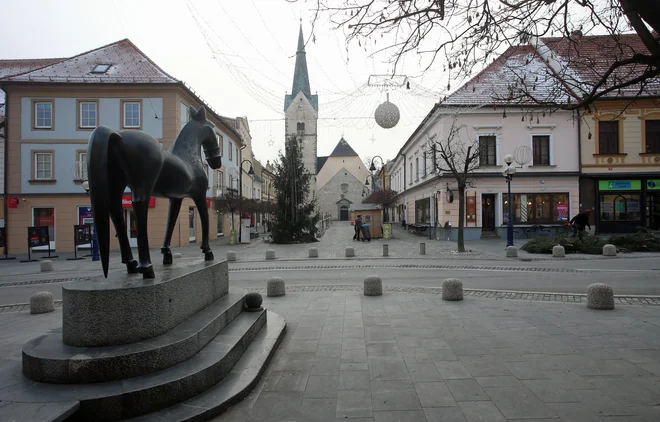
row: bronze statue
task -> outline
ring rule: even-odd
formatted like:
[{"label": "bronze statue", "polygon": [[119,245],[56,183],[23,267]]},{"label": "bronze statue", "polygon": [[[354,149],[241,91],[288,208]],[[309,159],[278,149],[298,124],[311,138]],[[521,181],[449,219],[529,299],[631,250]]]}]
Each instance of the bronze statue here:
[{"label": "bronze statue", "polygon": [[[190,120],[181,131],[169,152],[163,150],[157,140],[144,132],[129,130],[117,132],[105,126],[98,126],[91,134],[88,147],[88,175],[89,191],[99,246],[104,276],[108,274],[110,230],[109,217],[113,221],[120,244],[122,263],[126,264],[128,273],[142,273],[144,279],[155,278],[150,257],[147,230],[148,202],[152,196],[168,198],[170,202],[166,234],[161,249],[164,265],[173,264],[170,243],[183,198],[188,197],[193,199],[201,218],[202,226],[202,241],[201,248],[207,261],[215,259],[208,243],[209,221],[206,197],[209,179],[202,163],[201,150],[203,146],[208,165],[215,170],[221,167],[221,152],[215,132],[206,120],[206,112],[202,106],[198,111],[190,107]],[[133,257],[126,230],[121,201],[124,192],[127,186],[132,190],[132,205],[136,218],[139,264]]]}]

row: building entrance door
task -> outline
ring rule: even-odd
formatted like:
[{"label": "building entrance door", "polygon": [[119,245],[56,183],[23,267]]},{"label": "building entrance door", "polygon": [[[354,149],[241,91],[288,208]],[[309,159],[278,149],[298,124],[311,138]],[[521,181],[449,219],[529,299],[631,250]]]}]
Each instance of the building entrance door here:
[{"label": "building entrance door", "polygon": [[127,232],[128,237],[131,248],[137,248],[137,233],[136,220],[134,212],[132,208],[130,209],[125,209],[125,215],[124,217],[126,222]]},{"label": "building entrance door", "polygon": [[482,194],[482,232],[491,232],[495,231],[495,194]]},{"label": "building entrance door", "polygon": [[650,193],[650,191],[647,195],[647,209],[646,211],[647,223],[646,227],[652,230],[660,230],[660,192],[656,192]]},{"label": "building entrance door", "polygon": [[341,206],[340,209],[340,221],[348,221],[349,219],[349,211],[347,206]]}]

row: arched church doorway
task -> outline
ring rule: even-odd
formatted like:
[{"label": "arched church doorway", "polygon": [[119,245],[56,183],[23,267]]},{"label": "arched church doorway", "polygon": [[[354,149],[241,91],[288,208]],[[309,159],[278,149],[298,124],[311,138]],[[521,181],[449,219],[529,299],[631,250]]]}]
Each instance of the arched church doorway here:
[{"label": "arched church doorway", "polygon": [[340,221],[348,221],[349,219],[349,210],[348,206],[344,205],[340,207]]}]

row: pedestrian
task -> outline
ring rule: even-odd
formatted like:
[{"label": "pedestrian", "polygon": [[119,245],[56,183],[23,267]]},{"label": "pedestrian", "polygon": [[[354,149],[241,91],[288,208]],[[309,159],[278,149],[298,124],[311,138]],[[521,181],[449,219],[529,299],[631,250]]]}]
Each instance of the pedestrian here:
[{"label": "pedestrian", "polygon": [[360,236],[361,228],[362,224],[361,215],[357,215],[356,219],[354,222],[354,228],[355,234],[354,232],[353,240],[361,241],[360,240]]},{"label": "pedestrian", "polygon": [[587,209],[584,211],[579,213],[572,218],[569,223],[573,229],[573,233],[572,237],[576,237],[577,234],[581,238],[585,230],[585,227],[588,227],[590,231],[591,229],[589,221],[589,217],[592,209]]}]

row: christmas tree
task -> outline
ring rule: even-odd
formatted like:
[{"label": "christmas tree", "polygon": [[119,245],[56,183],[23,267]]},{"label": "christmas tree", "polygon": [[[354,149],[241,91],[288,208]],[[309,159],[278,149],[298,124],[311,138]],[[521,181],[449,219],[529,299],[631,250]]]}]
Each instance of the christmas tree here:
[{"label": "christmas tree", "polygon": [[301,147],[298,140],[293,136],[286,140],[284,154],[280,151],[279,157],[275,164],[275,174],[276,204],[275,221],[272,228],[272,234],[273,242],[278,244],[293,243],[316,242],[317,225],[319,217],[316,211],[315,199],[310,197],[310,183],[311,175],[304,167]]}]

